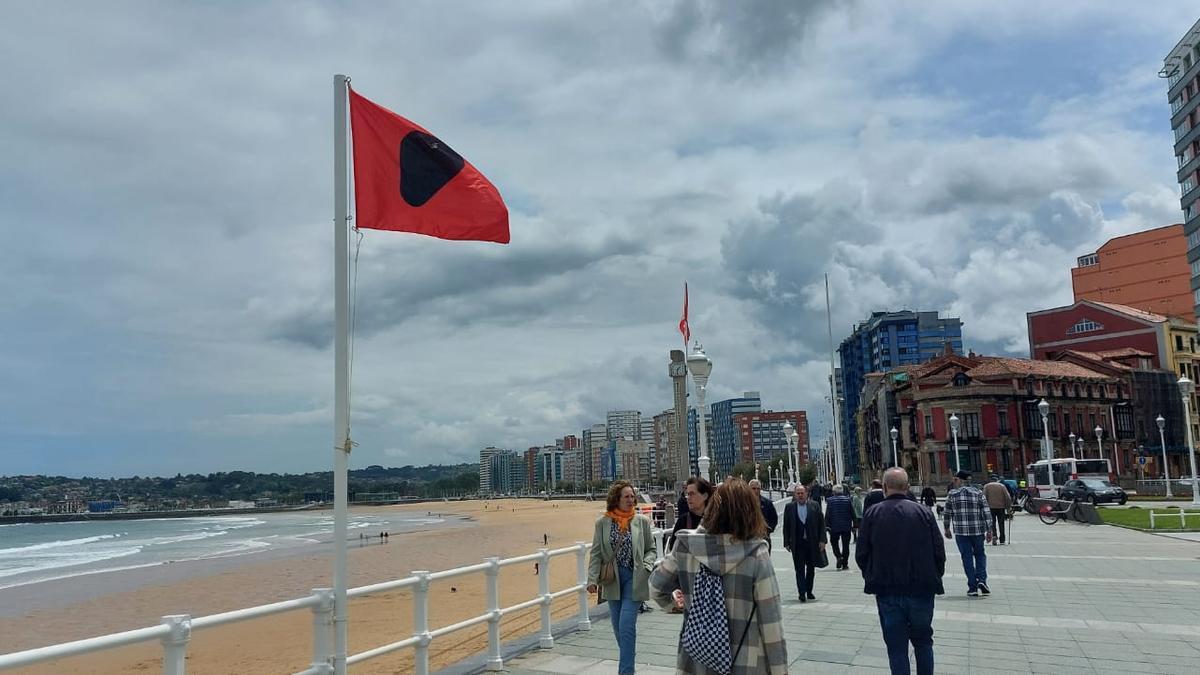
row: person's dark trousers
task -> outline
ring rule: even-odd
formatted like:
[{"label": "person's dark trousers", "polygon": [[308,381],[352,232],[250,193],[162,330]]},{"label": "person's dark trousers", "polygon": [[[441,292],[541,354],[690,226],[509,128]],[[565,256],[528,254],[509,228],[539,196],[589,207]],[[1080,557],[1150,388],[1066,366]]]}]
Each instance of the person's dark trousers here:
[{"label": "person's dark trousers", "polygon": [[839,566],[848,568],[849,549],[850,539],[850,532],[830,532],[831,545]]},{"label": "person's dark trousers", "polygon": [[968,586],[968,592],[977,591],[979,583],[986,583],[987,579],[985,540],[983,535],[968,536],[960,535],[954,535],[955,542],[960,552],[964,571]]},{"label": "person's dark trousers", "polygon": [[992,517],[992,529],[994,537],[992,542],[996,541],[995,537],[998,533],[998,540],[1001,545],[1006,542],[1005,524],[1007,517],[1007,509],[1003,508],[991,508],[990,510]]},{"label": "person's dark trousers", "polygon": [[799,595],[803,597],[807,594],[812,593],[815,574],[815,566],[809,556],[809,552],[806,540],[801,540],[799,544],[794,544],[792,548],[792,555]]},{"label": "person's dark trousers", "polygon": [[772,543],[771,534],[769,533],[765,536],[765,540],[768,545],[768,553],[770,554],[772,550]]},{"label": "person's dark trousers", "polygon": [[934,668],[932,619],[934,605],[934,595],[876,595],[877,606],[882,633],[886,646],[892,675],[910,675],[908,643],[913,645],[918,675],[933,675]]}]

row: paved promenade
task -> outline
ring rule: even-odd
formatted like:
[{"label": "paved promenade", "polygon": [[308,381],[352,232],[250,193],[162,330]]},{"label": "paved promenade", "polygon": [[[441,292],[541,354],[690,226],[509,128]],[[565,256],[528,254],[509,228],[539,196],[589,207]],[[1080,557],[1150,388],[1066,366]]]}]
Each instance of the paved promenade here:
[{"label": "paved promenade", "polygon": [[[940,673],[1193,673],[1200,672],[1200,543],[1106,526],[1088,526],[1064,522],[1050,526],[1022,513],[1015,519],[1014,544],[988,547],[990,597],[968,598],[957,548],[947,540],[946,594],[936,599],[934,627],[936,670]],[[862,578],[852,563],[851,571],[818,570],[814,589],[819,601],[799,604],[790,558],[776,534],[774,560],[782,594],[790,673],[887,673],[887,661],[872,597],[862,593]],[[529,652],[506,663],[508,672],[523,674],[567,673],[585,675],[616,673],[616,645],[606,616],[588,631],[575,632],[558,639],[553,650]],[[638,673],[673,673],[681,617],[656,610],[639,618]]]}]

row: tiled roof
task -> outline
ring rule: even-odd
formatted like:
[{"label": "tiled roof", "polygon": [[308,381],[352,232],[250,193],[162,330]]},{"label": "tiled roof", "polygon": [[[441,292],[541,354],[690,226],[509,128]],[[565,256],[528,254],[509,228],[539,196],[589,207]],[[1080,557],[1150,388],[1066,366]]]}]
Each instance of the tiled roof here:
[{"label": "tiled roof", "polygon": [[981,364],[968,371],[967,375],[973,379],[1007,374],[1026,375],[1034,375],[1052,377],[1096,378],[1106,378],[1106,376],[1074,363],[1054,361],[1047,361],[1001,357],[980,357]]},{"label": "tiled roof", "polygon": [[1128,306],[1119,304],[1096,301],[1086,301],[1096,305],[1101,306],[1114,311],[1122,313],[1137,319],[1159,323],[1166,322],[1169,317]]},{"label": "tiled roof", "polygon": [[1154,355],[1146,351],[1130,347],[1117,349],[1097,351],[1093,353],[1102,358],[1122,358],[1135,356],[1152,358]]}]

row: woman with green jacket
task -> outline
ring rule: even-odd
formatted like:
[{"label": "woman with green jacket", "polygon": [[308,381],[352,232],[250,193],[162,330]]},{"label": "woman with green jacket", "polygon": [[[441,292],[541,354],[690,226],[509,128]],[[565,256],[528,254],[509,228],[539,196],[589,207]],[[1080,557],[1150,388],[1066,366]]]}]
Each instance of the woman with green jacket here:
[{"label": "woman with green jacket", "polygon": [[596,521],[589,563],[587,592],[602,591],[602,597],[608,600],[611,621],[619,649],[619,675],[633,674],[636,649],[636,623],[641,603],[649,599],[649,575],[656,562],[657,552],[649,518],[636,512],[636,496],[633,486],[625,481],[617,481],[609,488],[606,513]]}]

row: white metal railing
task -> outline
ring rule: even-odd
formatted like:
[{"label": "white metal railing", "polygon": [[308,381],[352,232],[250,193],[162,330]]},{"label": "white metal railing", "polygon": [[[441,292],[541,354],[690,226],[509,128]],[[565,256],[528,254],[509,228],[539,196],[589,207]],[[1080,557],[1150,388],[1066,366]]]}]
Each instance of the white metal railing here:
[{"label": "white metal railing", "polygon": [[1151,530],[1155,529],[1155,523],[1156,515],[1158,519],[1168,518],[1178,518],[1180,522],[1180,530],[1186,528],[1186,517],[1200,517],[1200,511],[1193,511],[1189,512],[1182,509],[1164,512],[1160,512],[1156,513],[1154,510],[1150,510],[1149,514]]},{"label": "white metal railing", "polygon": [[[429,671],[429,645],[436,639],[486,622],[488,642],[486,667],[488,671],[502,671],[500,623],[505,616],[540,606],[539,648],[553,648],[551,606],[554,600],[575,594],[578,600],[577,629],[589,630],[587,579],[589,543],[581,541],[571,546],[555,549],[541,548],[536,553],[505,559],[490,557],[478,564],[435,572],[414,571],[410,577],[349,589],[346,594],[351,598],[409,588],[413,590],[413,632],[410,637],[348,656],[347,665],[356,664],[409,647],[414,649],[414,674],[427,675]],[[185,658],[192,630],[221,626],[307,608],[313,612],[312,659],[309,667],[295,675],[329,675],[333,673],[333,640],[334,598],[332,589],[318,587],[307,597],[194,618],[186,614],[163,616],[159,625],[0,655],[0,671],[157,640],[163,645],[163,675],[186,675]],[[480,573],[486,575],[486,612],[441,628],[430,629],[428,617],[428,589],[432,582]],[[499,573],[501,568],[530,562],[538,563],[538,592],[535,597],[508,607],[499,607]],[[552,558],[575,555],[576,584],[558,591],[550,592],[550,570]],[[658,545],[660,559],[667,530],[654,528],[652,532]]]}]

